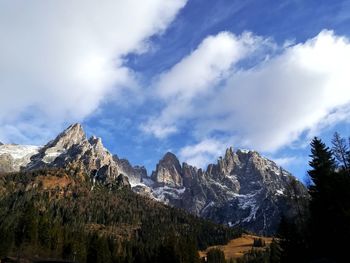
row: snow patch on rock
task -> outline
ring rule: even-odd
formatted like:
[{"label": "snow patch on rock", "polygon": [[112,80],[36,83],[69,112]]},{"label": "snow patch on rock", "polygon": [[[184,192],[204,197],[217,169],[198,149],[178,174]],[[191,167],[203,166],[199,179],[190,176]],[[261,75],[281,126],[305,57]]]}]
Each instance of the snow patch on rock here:
[{"label": "snow patch on rock", "polygon": [[13,170],[15,171],[19,171],[21,166],[25,166],[30,162],[30,158],[34,155],[37,154],[40,148],[39,146],[29,145],[20,145],[10,144],[6,144],[4,145],[0,145],[0,155],[6,154],[11,156],[13,159],[14,163]]}]

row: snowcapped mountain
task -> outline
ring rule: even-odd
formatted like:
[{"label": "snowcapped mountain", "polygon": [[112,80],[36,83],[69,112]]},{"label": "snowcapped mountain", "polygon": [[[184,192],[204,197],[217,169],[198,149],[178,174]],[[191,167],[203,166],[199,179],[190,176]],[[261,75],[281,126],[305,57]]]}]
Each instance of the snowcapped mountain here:
[{"label": "snowcapped mountain", "polygon": [[1,144],[0,145],[0,172],[13,172],[18,171],[22,168],[20,167],[25,167],[30,161],[31,156],[37,153],[40,147],[37,146],[27,145]]},{"label": "snowcapped mountain", "polygon": [[196,215],[230,226],[239,226],[260,234],[270,234],[275,232],[277,228],[282,215],[289,217],[295,216],[308,200],[307,188],[288,172],[271,161],[263,157],[257,151],[248,151],[227,149],[224,157],[220,157],[216,164],[210,164],[205,171],[185,163],[180,164],[178,158],[172,153],[166,153],[149,177],[145,168],[141,166],[132,166],[127,159],[121,159],[116,155],[112,155],[103,145],[101,139],[93,136],[88,139],[80,124],[73,124],[43,147],[14,145],[0,145],[0,172],[10,172],[22,169],[27,171],[45,168],[63,168],[83,171],[90,176],[90,180],[112,186],[116,185],[130,187],[136,192],[172,206],[178,207]]},{"label": "snowcapped mountain", "polygon": [[175,155],[168,152],[158,164],[156,169],[151,176],[152,183],[147,183],[143,189],[139,186],[136,191],[150,195],[160,201],[186,210],[199,216],[210,219],[216,222],[233,226],[240,226],[251,231],[262,234],[270,234],[276,231],[282,215],[289,217],[295,216],[298,211],[303,208],[308,198],[307,189],[295,177],[272,161],[265,158],[255,151],[246,151],[238,150],[234,152],[232,148],[228,148],[224,157],[220,157],[216,164],[210,164],[205,172],[183,162],[182,167]]}]

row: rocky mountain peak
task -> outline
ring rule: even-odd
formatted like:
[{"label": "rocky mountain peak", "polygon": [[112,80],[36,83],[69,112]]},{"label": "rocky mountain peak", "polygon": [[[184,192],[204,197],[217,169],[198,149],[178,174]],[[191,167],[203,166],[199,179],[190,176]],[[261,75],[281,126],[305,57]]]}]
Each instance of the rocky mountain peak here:
[{"label": "rocky mountain peak", "polygon": [[26,170],[32,170],[41,168],[58,167],[68,167],[72,165],[81,167],[94,179],[106,184],[113,185],[120,173],[118,166],[113,159],[113,157],[103,145],[101,138],[93,136],[87,140],[84,130],[80,124],[73,124],[61,133],[52,141],[39,150],[39,153],[31,157],[31,162],[27,165]]},{"label": "rocky mountain peak", "polygon": [[179,163],[179,161],[176,155],[171,152],[167,152],[167,154],[166,152],[160,161],[162,164],[166,164],[167,163],[171,165]]},{"label": "rocky mountain peak", "polygon": [[69,126],[69,127],[60,134],[59,133],[58,137],[65,138],[69,138],[72,142],[73,143],[77,143],[81,141],[82,140],[86,139],[86,136],[82,126],[78,123],[76,123]]},{"label": "rocky mountain peak", "polygon": [[86,136],[82,126],[78,123],[75,124],[71,125],[57,136],[55,139],[49,142],[43,147],[39,150],[38,154],[32,156],[31,161],[28,165],[27,169],[36,169],[44,167],[47,164],[53,163],[56,159],[58,157],[63,154],[67,153],[73,146],[80,145],[86,142]]},{"label": "rocky mountain peak", "polygon": [[234,155],[234,152],[232,147],[228,147],[230,148],[227,148],[225,152],[225,157],[223,157],[227,160],[232,159]]},{"label": "rocky mountain peak", "polygon": [[164,156],[159,162],[156,167],[156,170],[152,173],[151,177],[157,184],[158,185],[176,187],[181,187],[183,183],[182,178],[182,171],[180,163],[177,157],[173,153],[169,152],[167,152]]},{"label": "rocky mountain peak", "polygon": [[58,135],[55,139],[47,144],[44,148],[48,148],[55,147],[61,149],[61,150],[71,148],[74,144],[78,144],[87,139],[84,131],[82,127],[79,123],[77,123],[70,126],[65,130]]},{"label": "rocky mountain peak", "polygon": [[224,158],[220,158],[218,162],[219,170],[221,174],[227,175],[231,173],[234,169],[234,167],[240,165],[240,162],[238,157],[236,153],[234,152],[232,147],[230,147],[226,149],[225,153]]},{"label": "rocky mountain peak", "polygon": [[258,152],[257,151],[249,150],[238,149],[236,152],[236,153],[239,158],[243,158],[248,159],[252,157],[257,158],[262,158]]},{"label": "rocky mountain peak", "polygon": [[101,154],[103,154],[109,151],[104,147],[104,146],[102,142],[102,139],[99,137],[93,136],[91,137],[90,137],[88,141],[89,141],[90,145],[98,152]]},{"label": "rocky mountain peak", "polygon": [[4,145],[3,144],[0,140],[0,145]]}]

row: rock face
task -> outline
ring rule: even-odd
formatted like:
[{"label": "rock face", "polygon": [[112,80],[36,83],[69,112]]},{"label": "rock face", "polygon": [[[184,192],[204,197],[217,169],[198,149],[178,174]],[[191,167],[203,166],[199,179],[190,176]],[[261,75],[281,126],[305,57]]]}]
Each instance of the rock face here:
[{"label": "rock face", "polygon": [[169,152],[164,155],[164,156],[159,162],[157,165],[156,170],[152,173],[151,178],[156,184],[155,183],[156,188],[158,186],[166,186],[173,187],[177,188],[182,187],[183,183],[181,173],[181,166],[179,162],[179,161],[175,155]]},{"label": "rock face", "polygon": [[210,219],[216,222],[233,226],[240,226],[248,230],[261,234],[271,234],[276,231],[282,215],[294,217],[299,208],[303,207],[303,202],[309,198],[306,188],[289,173],[268,159],[264,158],[254,151],[243,151],[239,150],[235,152],[229,147],[224,157],[220,157],[216,164],[210,164],[205,172],[185,163],[180,166],[178,160],[173,154],[167,153],[157,166],[151,177],[154,182],[148,186],[153,197],[163,202],[186,210],[199,216]]},{"label": "rock face", "polygon": [[124,159],[119,159],[117,155],[114,155],[113,158],[114,161],[118,167],[118,171],[122,174],[127,175],[130,183],[133,186],[135,186],[143,182],[143,178],[147,178],[147,172],[144,166],[132,166],[128,160]]},{"label": "rock face", "polygon": [[6,173],[13,172],[15,171],[14,164],[14,160],[11,155],[7,154],[1,154],[0,157],[0,173]]}]

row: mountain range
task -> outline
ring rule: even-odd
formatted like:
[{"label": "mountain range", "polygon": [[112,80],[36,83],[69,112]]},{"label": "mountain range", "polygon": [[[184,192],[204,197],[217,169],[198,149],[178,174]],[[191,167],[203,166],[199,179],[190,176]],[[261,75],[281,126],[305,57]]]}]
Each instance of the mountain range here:
[{"label": "mountain range", "polygon": [[173,153],[168,152],[158,163],[154,171],[148,174],[144,166],[134,166],[127,160],[112,154],[103,146],[101,138],[93,136],[88,139],[80,123],[70,126],[51,141],[42,147],[25,145],[14,145],[6,144],[0,145],[0,172],[4,173],[21,171],[28,172],[42,169],[59,168],[80,170],[87,174],[93,185],[103,185],[111,188],[115,186],[131,188],[134,192],[174,207],[183,209],[193,214],[231,227],[236,226],[260,234],[270,235],[276,232],[282,216],[293,217],[297,215],[309,198],[307,188],[288,172],[269,159],[263,157],[256,151],[226,149],[225,155],[219,158],[215,164],[209,164],[206,170],[200,169],[186,163],[181,163]]}]

